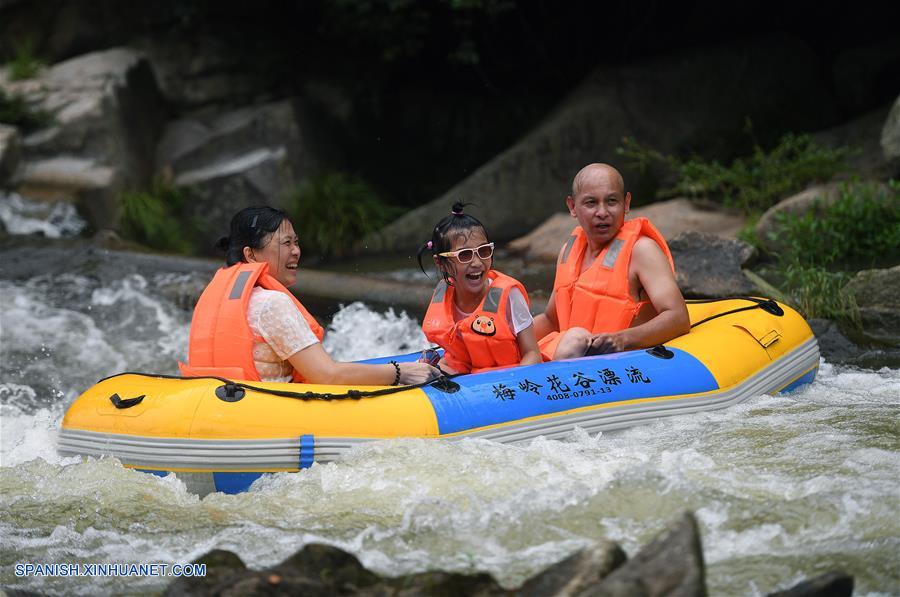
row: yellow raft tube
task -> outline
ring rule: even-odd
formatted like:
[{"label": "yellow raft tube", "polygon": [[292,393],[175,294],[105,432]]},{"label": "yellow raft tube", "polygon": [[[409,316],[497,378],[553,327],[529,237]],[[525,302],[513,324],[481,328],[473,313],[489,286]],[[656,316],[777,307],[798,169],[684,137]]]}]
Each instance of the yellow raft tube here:
[{"label": "yellow raft tube", "polygon": [[[357,387],[233,381],[210,378],[191,379],[128,373],[104,379],[76,399],[63,419],[58,448],[63,455],[116,456],[125,466],[163,475],[174,471],[196,493],[244,491],[264,473],[298,471],[317,462],[330,462],[362,442],[395,438],[444,438],[477,437],[503,442],[525,441],[538,436],[562,438],[578,426],[591,433],[625,427],[661,417],[727,407],[752,396],[793,390],[814,380],[819,362],[818,344],[807,323],[795,310],[771,300],[744,298],[688,302],[693,331],[661,347],[465,375],[422,387],[400,388]],[[413,360],[418,354],[366,361]],[[362,392],[355,397],[336,397],[353,390]]]}]

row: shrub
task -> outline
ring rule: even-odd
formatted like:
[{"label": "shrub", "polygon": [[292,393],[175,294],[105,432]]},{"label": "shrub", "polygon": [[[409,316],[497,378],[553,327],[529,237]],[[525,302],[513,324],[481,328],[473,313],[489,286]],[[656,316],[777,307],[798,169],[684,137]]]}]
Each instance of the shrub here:
[{"label": "shrub", "polygon": [[157,180],[148,190],[124,192],[121,197],[122,215],[122,232],[125,237],[159,250],[188,254],[195,251],[198,234],[204,229],[201,219],[189,216],[188,209],[192,201],[192,195],[188,192]]},{"label": "shrub", "polygon": [[403,213],[403,209],[387,205],[366,182],[359,178],[341,173],[332,172],[312,176],[305,181],[293,192],[288,201],[288,209],[303,247],[322,257],[340,257],[346,255],[354,244],[364,236],[376,231]]},{"label": "shrub", "polygon": [[853,183],[840,185],[839,198],[833,203],[823,208],[817,207],[800,216],[787,213],[778,214],[776,221],[776,238],[797,263],[804,266],[831,267],[837,266],[870,267],[887,259],[898,259],[898,248],[900,244],[900,181],[892,180],[886,186],[875,183]]},{"label": "shrub", "polygon": [[47,112],[30,109],[22,96],[7,96],[4,91],[0,88],[0,122],[19,127],[27,132],[46,126],[51,123],[53,119]]},{"label": "shrub", "polygon": [[779,273],[783,280],[781,290],[787,296],[790,303],[808,318],[822,318],[840,321],[858,328],[860,324],[859,309],[852,295],[846,291],[845,287],[851,276],[843,272],[831,272],[822,267],[807,265],[794,261],[782,262]]},{"label": "shrub", "polygon": [[768,152],[756,145],[751,156],[736,159],[727,167],[715,160],[709,161],[695,156],[684,160],[641,145],[633,139],[626,137],[617,152],[642,169],[659,162],[672,171],[678,180],[673,187],[659,191],[662,196],[682,195],[707,198],[738,209],[747,214],[764,211],[786,196],[798,192],[811,183],[830,179],[845,168],[845,161],[850,152],[849,148],[830,149],[818,145],[807,135],[788,133],[782,137],[774,148]]},{"label": "shrub", "polygon": [[29,39],[21,43],[16,44],[14,48],[15,52],[13,59],[9,64],[10,79],[14,81],[29,79],[35,76],[46,63],[35,55],[33,42]]}]

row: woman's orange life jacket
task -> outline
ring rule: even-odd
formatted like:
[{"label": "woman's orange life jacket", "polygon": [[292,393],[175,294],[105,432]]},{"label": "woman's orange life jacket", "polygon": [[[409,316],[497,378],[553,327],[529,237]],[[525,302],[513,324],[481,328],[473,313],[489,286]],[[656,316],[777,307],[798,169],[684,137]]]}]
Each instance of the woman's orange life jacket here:
[{"label": "woman's orange life jacket", "polygon": [[518,288],[529,305],[529,299],[523,285],[513,278],[491,269],[487,274],[492,282],[476,310],[468,316],[458,321],[454,321],[454,305],[455,289],[443,281],[438,284],[424,318],[423,331],[429,340],[445,349],[445,360],[449,366],[460,372],[476,372],[496,367],[516,365],[521,359],[516,335],[508,324],[509,293],[512,288]]},{"label": "woman's orange life jacket", "polygon": [[[183,376],[197,376],[212,375],[235,379],[260,381],[260,376],[255,365],[252,353],[254,342],[261,340],[252,333],[247,318],[247,310],[252,289],[256,286],[281,292],[290,297],[316,336],[321,342],[325,331],[288,289],[269,274],[267,263],[239,263],[232,266],[219,269],[200,297],[195,308],[191,324],[188,357],[189,364],[178,363]],[[302,378],[294,370],[293,381],[302,382]]]},{"label": "woman's orange life jacket", "polygon": [[664,252],[674,273],[674,262],[670,251],[661,233],[646,218],[640,217],[624,223],[618,233],[604,248],[589,267],[582,273],[581,268],[588,246],[587,235],[580,226],[576,227],[561,252],[557,265],[554,284],[556,312],[559,325],[559,333],[550,333],[539,341],[544,359],[551,358],[556,349],[560,334],[573,327],[582,327],[593,333],[615,332],[628,328],[639,312],[649,302],[633,300],[629,287],[629,267],[634,246],[640,236],[646,236],[654,240]]}]

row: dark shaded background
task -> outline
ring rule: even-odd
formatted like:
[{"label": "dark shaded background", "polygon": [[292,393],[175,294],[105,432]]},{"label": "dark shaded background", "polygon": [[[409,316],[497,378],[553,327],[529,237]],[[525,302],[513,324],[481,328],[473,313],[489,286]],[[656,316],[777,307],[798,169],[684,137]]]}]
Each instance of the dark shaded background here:
[{"label": "dark shaded background", "polygon": [[[8,59],[22,42],[32,43],[36,54],[51,62],[95,50],[151,38],[161,40],[206,35],[221,39],[235,56],[228,67],[255,75],[254,98],[235,94],[234,105],[286,96],[310,96],[310,82],[336,89],[343,108],[336,117],[334,106],[322,106],[321,118],[343,118],[332,141],[346,170],[359,174],[395,203],[415,206],[434,198],[527,132],[593,68],[626,64],[688,48],[701,48],[746,37],[782,32],[805,41],[820,58],[821,78],[830,82],[841,112],[833,125],[893,100],[900,89],[900,14],[892,3],[862,2],[838,4],[775,2],[731,3],[707,0],[679,3],[645,0],[598,3],[515,2],[496,0],[443,0],[432,2],[397,0],[341,1],[337,0],[236,2],[168,0],[150,2],[33,0],[0,0],[0,57]],[[763,140],[775,138],[785,131],[756,131]],[[859,69],[869,69],[860,87]]]}]

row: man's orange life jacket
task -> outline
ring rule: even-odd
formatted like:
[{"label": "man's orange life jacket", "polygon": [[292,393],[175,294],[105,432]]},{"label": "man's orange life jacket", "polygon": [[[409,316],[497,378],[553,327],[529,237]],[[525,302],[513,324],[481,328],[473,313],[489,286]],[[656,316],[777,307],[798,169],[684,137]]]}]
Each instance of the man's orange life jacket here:
[{"label": "man's orange life jacket", "polygon": [[556,311],[560,333],[550,333],[539,341],[544,359],[550,359],[555,351],[561,334],[572,327],[582,327],[593,333],[615,332],[628,328],[641,309],[648,301],[637,301],[632,298],[629,288],[629,267],[634,245],[641,236],[646,236],[654,240],[664,252],[674,273],[674,263],[669,249],[661,233],[645,218],[639,217],[624,223],[618,233],[606,246],[586,270],[581,273],[581,266],[588,247],[587,235],[580,226],[576,227],[560,254],[554,284]]},{"label": "man's orange life jacket", "polygon": [[454,303],[455,289],[443,281],[438,284],[424,318],[423,330],[428,340],[446,349],[444,357],[449,366],[460,372],[476,372],[495,367],[517,365],[521,359],[517,339],[508,322],[509,291],[513,288],[518,288],[528,304],[528,296],[522,284],[501,272],[492,270],[487,273],[492,282],[482,301],[473,313],[458,321],[454,321]]},{"label": "man's orange life jacket", "polygon": [[[190,364],[178,363],[183,376],[197,376],[212,375],[235,379],[260,381],[260,376],[255,365],[252,354],[254,342],[262,340],[254,336],[247,321],[247,310],[252,289],[257,285],[266,289],[279,291],[290,297],[318,339],[322,340],[325,331],[289,290],[268,273],[268,263],[239,263],[232,266],[219,269],[200,297],[194,311],[190,332],[188,359]],[[293,381],[302,382],[302,378],[294,370]]]}]

